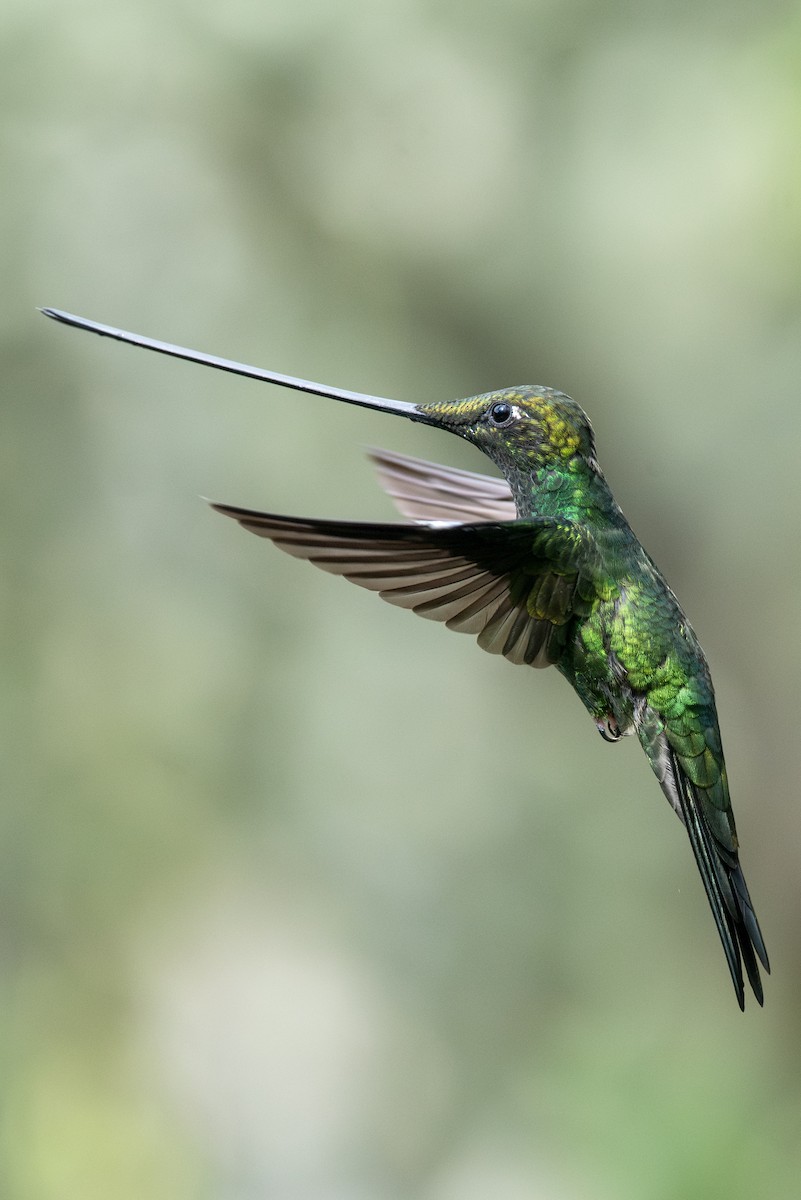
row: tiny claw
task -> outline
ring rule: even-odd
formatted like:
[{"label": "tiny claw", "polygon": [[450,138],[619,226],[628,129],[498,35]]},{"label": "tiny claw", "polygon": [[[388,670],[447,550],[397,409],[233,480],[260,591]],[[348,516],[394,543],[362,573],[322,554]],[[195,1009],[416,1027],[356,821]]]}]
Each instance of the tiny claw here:
[{"label": "tiny claw", "polygon": [[596,726],[603,739],[608,742],[615,742],[623,736],[621,731],[614,717],[607,713],[605,717],[596,721]]}]

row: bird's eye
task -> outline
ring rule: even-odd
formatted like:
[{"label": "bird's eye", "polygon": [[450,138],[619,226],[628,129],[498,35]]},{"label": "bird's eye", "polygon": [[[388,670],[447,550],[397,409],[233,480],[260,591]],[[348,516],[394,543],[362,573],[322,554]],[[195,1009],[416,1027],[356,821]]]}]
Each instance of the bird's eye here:
[{"label": "bird's eye", "polygon": [[508,402],[497,402],[492,405],[488,411],[488,416],[491,424],[497,427],[503,427],[508,425],[512,421],[514,414],[514,409]]}]

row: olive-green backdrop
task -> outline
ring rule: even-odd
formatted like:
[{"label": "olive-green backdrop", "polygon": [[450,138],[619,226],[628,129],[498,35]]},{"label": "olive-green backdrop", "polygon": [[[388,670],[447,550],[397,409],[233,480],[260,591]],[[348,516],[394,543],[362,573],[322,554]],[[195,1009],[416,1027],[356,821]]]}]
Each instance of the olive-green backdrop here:
[{"label": "olive-green backdrop", "polygon": [[[795,4],[400,1],[6,0],[0,20],[0,320],[2,539],[0,881],[0,1194],[7,1200],[702,1200],[797,1196],[801,1171],[801,817],[798,770],[801,705],[801,11]],[[579,399],[595,425],[601,462],[635,530],[668,576],[711,658],[746,871],[774,966],[764,1007],[740,1014],[688,844],[635,742],[607,747],[562,679],[483,655],[472,643],[278,553],[213,514],[198,497],[300,514],[390,519],[362,451],[372,443],[479,470],[481,459],[457,440],[407,423],[158,358],[48,323],[35,306],[46,305],[332,384],[408,400],[450,398],[523,382],[555,385]]]}]

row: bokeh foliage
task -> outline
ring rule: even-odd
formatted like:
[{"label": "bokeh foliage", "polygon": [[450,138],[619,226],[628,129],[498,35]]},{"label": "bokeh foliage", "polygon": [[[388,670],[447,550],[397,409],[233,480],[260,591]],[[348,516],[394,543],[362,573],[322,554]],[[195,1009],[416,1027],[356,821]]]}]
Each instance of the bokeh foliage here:
[{"label": "bokeh foliage", "polygon": [[[796,5],[411,2],[60,3],[8,0],[0,20],[0,350],[4,391],[2,698],[7,774],[0,814],[0,1194],[10,1200],[374,1200],[709,1199],[797,1194],[801,1113],[799,813],[795,764],[799,707],[801,268],[801,15]],[[576,395],[594,420],[602,463],[630,520],[686,605],[713,665],[746,870],[775,966],[764,1009],[739,1013],[687,843],[635,744],[606,748],[558,675],[522,671],[249,539],[205,509],[197,494],[277,511],[389,518],[360,449],[371,442],[480,469],[467,447],[405,423],[201,371],[52,326],[33,311],[40,303],[345,387],[414,400],[453,397],[520,382],[545,382]]]}]

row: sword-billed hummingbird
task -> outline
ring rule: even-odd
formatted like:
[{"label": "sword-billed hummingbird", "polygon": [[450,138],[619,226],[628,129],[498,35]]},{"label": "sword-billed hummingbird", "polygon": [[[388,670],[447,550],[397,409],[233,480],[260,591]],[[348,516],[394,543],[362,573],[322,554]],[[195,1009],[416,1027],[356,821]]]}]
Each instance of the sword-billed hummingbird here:
[{"label": "sword-billed hummingbird", "polygon": [[757,958],[769,972],[767,954],[741,868],[710,672],[701,647],[673,592],[628,525],[597,463],[592,425],[578,404],[560,391],[538,386],[513,387],[457,401],[413,404],[325,386],[149,339],[52,309],[41,311],[63,323],[165,354],[291,388],[402,416],[455,433],[483,451],[500,468],[504,481],[393,454],[373,452],[381,482],[411,524],[383,524],[295,518],[216,504],[212,507],[287,552],[378,593],[389,602],[477,637],[480,647],[518,663],[541,668],[553,664],[571,684],[607,742],[635,732],[667,798],[685,826],[722,943],[740,1007],[744,1008],[743,966],[759,1004],[764,1000]]}]

